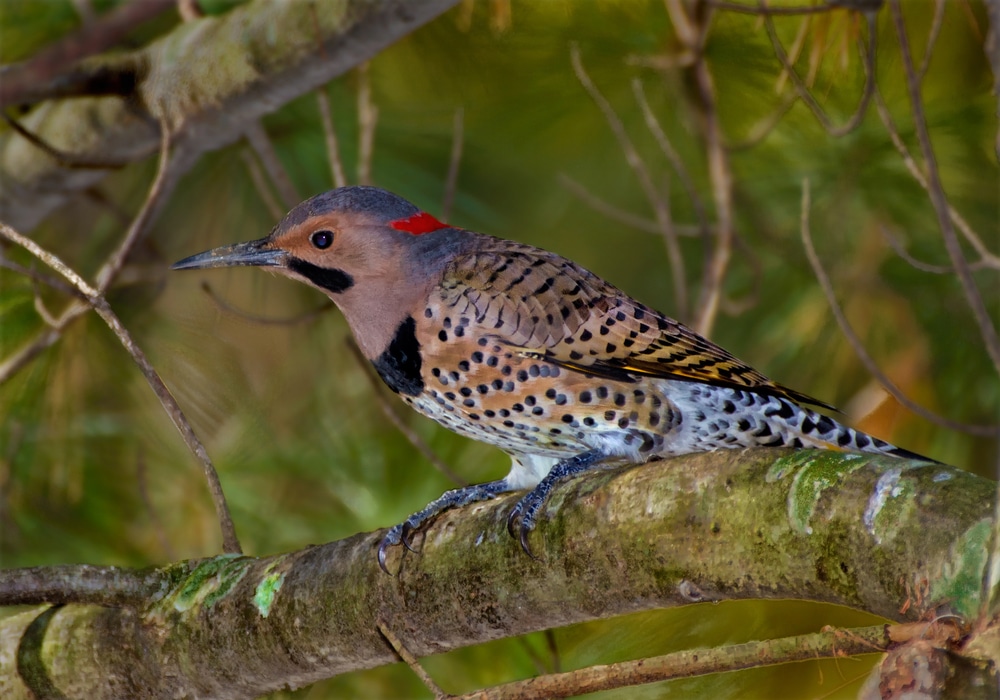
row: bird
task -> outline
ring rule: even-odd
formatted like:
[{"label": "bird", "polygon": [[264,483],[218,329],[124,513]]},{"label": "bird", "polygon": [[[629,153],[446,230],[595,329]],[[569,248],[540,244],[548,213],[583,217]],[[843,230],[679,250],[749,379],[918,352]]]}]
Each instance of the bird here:
[{"label": "bird", "polygon": [[495,498],[507,492],[527,490],[507,517],[507,529],[530,556],[529,535],[541,518],[545,502],[556,483],[586,471],[698,452],[759,446],[825,449],[927,459],[845,425],[815,409],[832,409],[825,403],[775,382],[683,324],[643,304],[573,261],[541,248],[448,225],[394,193],[372,186],[347,186],[324,192],[293,207],[265,238],[220,247],[185,258],[172,266],[175,271],[253,265],[299,280],[326,294],[342,311],[358,346],[387,386],[412,408],[458,434],[499,447],[511,457],[511,467],[505,478],[450,490],[387,532],[377,551],[378,564],[387,572],[387,553],[398,544],[412,550],[412,536],[445,510]]}]

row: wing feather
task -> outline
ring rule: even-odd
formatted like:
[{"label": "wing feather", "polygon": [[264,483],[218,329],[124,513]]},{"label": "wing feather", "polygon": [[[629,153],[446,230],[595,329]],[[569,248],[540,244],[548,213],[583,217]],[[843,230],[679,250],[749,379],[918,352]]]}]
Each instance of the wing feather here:
[{"label": "wing feather", "polygon": [[795,401],[830,408],[827,404],[778,384],[717,345],[678,322],[646,306],[571,261],[533,247],[485,236],[475,251],[457,257],[450,266],[440,291],[444,305],[459,308],[468,305],[475,309],[476,321],[486,334],[524,356],[544,360],[569,370],[619,381],[634,382],[643,377],[695,381],[786,397]]}]

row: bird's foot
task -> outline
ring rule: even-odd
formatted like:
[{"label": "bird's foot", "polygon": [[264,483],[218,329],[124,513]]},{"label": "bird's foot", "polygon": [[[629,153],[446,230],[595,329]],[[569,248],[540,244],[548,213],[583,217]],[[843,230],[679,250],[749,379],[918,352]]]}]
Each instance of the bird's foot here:
[{"label": "bird's foot", "polygon": [[531,531],[535,528],[537,512],[547,499],[548,490],[539,495],[537,487],[520,499],[511,511],[507,519],[507,529],[510,535],[519,542],[523,551],[532,559],[539,560],[531,551],[528,538]]},{"label": "bird's foot", "polygon": [[415,552],[412,542],[412,535],[429,523],[444,510],[464,506],[468,504],[493,498],[499,494],[510,490],[504,479],[492,482],[469,486],[448,491],[420,511],[412,515],[403,522],[391,528],[383,539],[378,548],[377,557],[380,568],[391,575],[387,567],[387,559],[390,548],[401,544],[410,552]]},{"label": "bird's foot", "polygon": [[593,468],[607,456],[599,450],[592,450],[556,464],[536,487],[518,501],[507,518],[507,530],[514,539],[518,540],[523,551],[533,559],[539,560],[531,550],[528,537],[536,525],[540,512],[556,483],[565,478]]}]

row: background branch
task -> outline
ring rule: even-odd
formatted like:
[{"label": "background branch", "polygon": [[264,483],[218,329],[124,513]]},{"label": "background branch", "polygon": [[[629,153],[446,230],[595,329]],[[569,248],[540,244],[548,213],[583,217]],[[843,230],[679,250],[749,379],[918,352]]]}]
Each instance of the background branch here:
[{"label": "background branch", "polygon": [[46,98],[77,94],[93,94],[93,76],[84,71],[69,71],[71,64],[85,57],[111,48],[137,26],[163,13],[176,5],[176,0],[134,0],[125,3],[93,21],[86,23],[81,30],[65,37],[37,53],[29,60],[5,67],[0,85],[0,111],[12,105],[29,105]]},{"label": "background branch", "polygon": [[[178,173],[170,167],[170,132],[163,128],[161,132],[160,156],[157,172],[144,202],[135,216],[121,242],[101,267],[96,275],[97,285],[95,292],[99,297],[105,295],[121,271],[130,252],[145,233],[158,210],[169,197],[177,183]],[[0,386],[6,382],[43,352],[57,342],[67,327],[91,308],[85,291],[71,281],[76,296],[56,318],[45,318],[47,328],[0,363]]]},{"label": "background branch", "polygon": [[[865,74],[865,84],[857,109],[842,126],[835,126],[830,118],[812,95],[809,89],[798,73],[784,50],[773,23],[769,15],[764,15],[764,22],[776,56],[791,80],[799,97],[808,107],[826,131],[835,138],[843,136],[855,130],[861,123],[866,113],[875,89],[875,73],[874,66],[876,50],[877,24],[877,13],[873,11],[865,12],[868,29],[868,40],[867,47],[859,37],[858,48]],[[762,6],[765,0],[760,0]]]},{"label": "background branch", "polygon": [[328,94],[324,88],[320,88],[316,92],[318,108],[320,113],[327,151],[328,160],[331,170],[331,180],[334,187],[339,188],[345,186],[347,182],[341,158],[337,135],[333,121]]},{"label": "background branch", "polygon": [[619,144],[627,162],[654,212],[659,230],[667,245],[676,310],[675,315],[684,321],[688,315],[686,275],[673,229],[673,222],[670,214],[669,201],[657,191],[647,166],[626,132],[624,126],[607,99],[603,96],[584,69],[580,55],[579,47],[574,44],[569,51],[574,72],[583,87],[599,108]]},{"label": "background branch", "polygon": [[888,625],[878,625],[847,630],[831,629],[816,633],[786,638],[702,649],[687,650],[660,656],[606,665],[597,665],[578,670],[519,681],[462,695],[460,700],[539,700],[574,697],[590,693],[650,683],[819,658],[843,657],[881,651],[889,647],[891,640]]},{"label": "background branch", "polygon": [[890,11],[899,41],[907,87],[911,103],[915,129],[926,166],[930,199],[936,214],[944,243],[969,307],[975,319],[987,353],[991,359],[998,376],[1000,376],[1000,338],[969,268],[952,224],[947,197],[942,184],[924,113],[919,76],[914,68],[902,12],[898,0],[889,0]]},{"label": "background branch", "polygon": [[271,141],[259,120],[250,125],[245,133],[247,139],[252,149],[268,174],[270,181],[275,187],[281,197],[285,211],[290,210],[302,200],[293,183],[287,171],[282,164]]},{"label": "background branch", "polygon": [[811,237],[809,223],[810,198],[808,180],[804,180],[802,189],[801,228],[801,235],[806,255],[842,332],[866,370],[878,381],[883,388],[905,407],[927,420],[950,429],[976,435],[989,436],[1000,436],[1000,426],[990,425],[972,425],[952,420],[937,414],[914,402],[901,391],[878,366],[865,348],[861,340],[853,330],[836,298],[835,292],[816,252]]},{"label": "background branch", "polygon": [[43,249],[37,244],[0,221],[0,236],[22,247],[61,275],[87,298],[87,303],[105,322],[118,338],[142,373],[191,452],[201,464],[214,503],[222,534],[223,551],[229,553],[240,553],[241,549],[218,476],[205,448],[191,427],[173,396],[154,369],[145,354],[113,311],[100,290],[92,287],[55,255]]},{"label": "background branch", "polygon": [[717,109],[714,83],[705,54],[705,46],[712,20],[712,11],[706,12],[696,23],[681,3],[668,0],[667,9],[676,26],[689,27],[678,35],[695,58],[691,69],[697,89],[699,115],[701,119],[716,219],[715,236],[706,250],[698,302],[694,315],[693,328],[702,335],[710,337],[723,296],[723,287],[733,247],[732,173]]},{"label": "background branch", "polygon": [[[234,142],[255,120],[298,96],[311,91],[370,58],[381,49],[455,4],[458,0],[430,0],[416,4],[398,0],[317,0],[313,3],[287,3],[270,0],[253,0],[219,17],[206,17],[179,25],[173,32],[129,54],[92,58],[94,62],[105,61],[111,70],[127,62],[141,78],[135,86],[136,99],[127,101],[117,97],[88,97],[40,105],[22,120],[26,128],[59,149],[89,160],[95,156],[120,163],[141,160],[156,150],[156,119],[164,120],[175,134],[177,172],[186,172],[202,154]],[[0,218],[19,230],[30,230],[70,196],[94,185],[107,174],[103,171],[81,171],[43,157],[18,134],[2,133],[0,139]],[[300,26],[315,27],[316,33],[302,33]],[[138,103],[150,111],[136,113]],[[282,42],[271,42],[273,36],[282,36]]]}]

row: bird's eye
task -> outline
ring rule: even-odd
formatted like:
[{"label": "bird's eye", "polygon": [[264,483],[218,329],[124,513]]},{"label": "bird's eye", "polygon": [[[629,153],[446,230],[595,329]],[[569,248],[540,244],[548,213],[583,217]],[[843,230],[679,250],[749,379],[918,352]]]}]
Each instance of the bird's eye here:
[{"label": "bird's eye", "polygon": [[310,242],[318,249],[327,249],[332,244],[334,237],[333,232],[328,230],[319,230],[310,235]]}]

